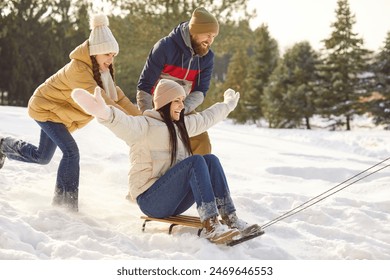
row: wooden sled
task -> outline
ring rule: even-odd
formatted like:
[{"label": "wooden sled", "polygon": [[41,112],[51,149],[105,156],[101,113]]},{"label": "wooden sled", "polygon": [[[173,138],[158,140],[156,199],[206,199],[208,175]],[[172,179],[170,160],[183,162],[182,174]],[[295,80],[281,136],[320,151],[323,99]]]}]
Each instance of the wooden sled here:
[{"label": "wooden sled", "polygon": [[[196,228],[198,229],[198,237],[202,233],[203,227],[200,221],[200,218],[198,217],[186,215],[179,215],[175,216],[171,216],[166,218],[155,218],[147,216],[141,216],[140,218],[144,220],[142,228],[143,233],[145,231],[146,223],[152,221],[166,223],[170,224],[168,233],[171,234],[173,227],[178,225]],[[226,244],[228,246],[234,246],[262,235],[265,231],[261,231],[254,234],[247,236],[245,236]],[[222,219],[220,222],[223,223]]]},{"label": "wooden sled", "polygon": [[179,215],[175,216],[172,216],[164,218],[155,218],[147,216],[141,216],[140,218],[144,220],[144,222],[142,226],[142,231],[145,231],[146,223],[152,221],[166,223],[170,224],[168,233],[171,234],[172,232],[173,227],[174,227],[178,225],[196,228],[198,229],[198,237],[201,234],[203,227],[199,217],[192,216],[186,215]]}]

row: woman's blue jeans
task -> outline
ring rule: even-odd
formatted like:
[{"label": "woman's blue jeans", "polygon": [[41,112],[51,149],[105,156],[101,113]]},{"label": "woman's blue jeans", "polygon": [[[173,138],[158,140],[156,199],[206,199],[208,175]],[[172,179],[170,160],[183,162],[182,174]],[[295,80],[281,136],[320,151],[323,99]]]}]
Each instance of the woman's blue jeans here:
[{"label": "woman's blue jeans", "polygon": [[58,170],[57,175],[56,187],[65,192],[78,190],[79,184],[79,175],[80,171],[79,162],[80,159],[78,146],[71,134],[65,126],[64,124],[47,121],[48,122],[37,122],[41,129],[39,148],[22,140],[15,139],[11,137],[5,137],[2,144],[2,150],[7,158],[24,162],[33,163],[44,165],[49,163],[51,160],[58,145],[63,154]]},{"label": "woman's blue jeans", "polygon": [[209,154],[204,156],[196,155],[187,158],[178,163],[171,168],[161,177],[146,191],[137,197],[137,202],[142,212],[151,217],[161,218],[173,215],[178,215],[184,212],[196,203],[197,208],[201,221],[206,220],[219,214],[223,217],[235,211],[224,172],[219,160],[215,155]]}]

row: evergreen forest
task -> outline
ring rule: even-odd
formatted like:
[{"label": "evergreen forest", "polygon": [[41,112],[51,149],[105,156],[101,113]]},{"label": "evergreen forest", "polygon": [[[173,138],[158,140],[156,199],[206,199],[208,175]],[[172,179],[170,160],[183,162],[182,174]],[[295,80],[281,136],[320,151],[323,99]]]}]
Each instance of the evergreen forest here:
[{"label": "evergreen forest", "polygon": [[[331,32],[329,38],[323,38],[323,48],[315,51],[307,41],[297,42],[282,53],[278,44],[265,23],[252,30],[248,22],[255,16],[255,11],[248,11],[248,0],[226,0],[222,1],[204,0],[197,1],[181,0],[102,0],[113,11],[108,15],[111,29],[120,46],[120,52],[115,61],[116,82],[131,100],[135,103],[136,85],[147,56],[153,45],[181,22],[189,20],[194,9],[201,6],[205,7],[219,19],[220,31],[212,46],[215,56],[214,73],[210,89],[199,111],[222,99],[223,92],[230,87],[241,93],[241,99],[237,108],[229,115],[236,123],[254,123],[272,128],[296,128],[311,129],[314,115],[328,120],[330,130],[351,130],[351,123],[356,116],[369,114],[375,124],[390,129],[390,30],[379,50],[365,50],[363,38],[353,30],[357,20],[347,0],[338,0],[335,8],[334,19],[330,24]],[[89,17],[95,11],[91,0],[8,0],[0,2],[0,105],[17,106],[26,106],[35,89],[48,78],[69,62],[69,53],[89,37]]]}]

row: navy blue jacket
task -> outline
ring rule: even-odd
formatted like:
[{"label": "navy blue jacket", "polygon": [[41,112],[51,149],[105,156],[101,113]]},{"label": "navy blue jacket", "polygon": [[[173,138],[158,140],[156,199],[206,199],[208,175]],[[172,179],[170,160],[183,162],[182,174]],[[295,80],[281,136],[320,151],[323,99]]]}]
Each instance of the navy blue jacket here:
[{"label": "navy blue jacket", "polygon": [[161,77],[161,75],[174,77],[192,82],[192,88],[191,92],[196,91],[201,91],[205,97],[209,87],[214,64],[214,53],[210,50],[205,56],[201,57],[195,54],[191,46],[189,31],[188,26],[188,22],[183,22],[173,29],[169,35],[159,40],[154,46],[150,52],[139,79],[138,84],[138,89],[146,92],[152,94],[156,85]]}]

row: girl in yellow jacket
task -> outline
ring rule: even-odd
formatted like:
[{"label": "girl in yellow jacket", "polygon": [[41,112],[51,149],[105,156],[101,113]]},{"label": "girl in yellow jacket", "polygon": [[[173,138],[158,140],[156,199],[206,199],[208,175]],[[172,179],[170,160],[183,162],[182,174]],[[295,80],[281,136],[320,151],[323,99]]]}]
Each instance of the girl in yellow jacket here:
[{"label": "girl in yellow jacket", "polygon": [[0,169],[3,165],[5,158],[39,164],[46,164],[50,162],[57,147],[62,151],[63,155],[58,168],[53,205],[63,205],[74,211],[78,211],[79,165],[80,156],[77,144],[71,134],[75,130],[83,127],[94,118],[82,110],[71,98],[71,93],[74,88],[82,88],[93,94],[96,85],[103,90],[103,97],[106,103],[115,107],[129,115],[141,115],[140,111],[124,94],[120,88],[115,85],[113,64],[114,58],[119,53],[119,46],[108,26],[108,18],[100,13],[91,19],[91,33],[89,39],[72,51],[70,55],[71,61],[37,88],[30,100],[28,106],[28,113],[38,124],[41,128],[39,145],[35,146],[22,140],[15,139],[11,137],[0,138]]}]

